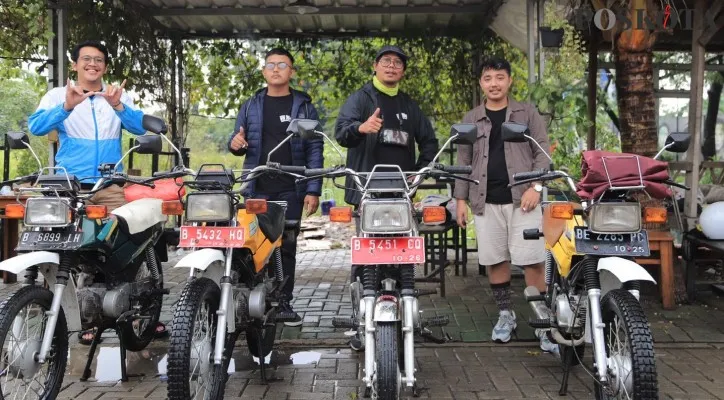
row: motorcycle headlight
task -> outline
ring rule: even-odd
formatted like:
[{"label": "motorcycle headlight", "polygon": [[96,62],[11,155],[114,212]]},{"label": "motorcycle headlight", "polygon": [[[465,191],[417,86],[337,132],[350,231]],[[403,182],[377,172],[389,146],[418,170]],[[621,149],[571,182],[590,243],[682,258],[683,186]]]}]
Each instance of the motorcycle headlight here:
[{"label": "motorcycle headlight", "polygon": [[614,233],[618,234],[625,233],[633,233],[641,231],[641,208],[639,203],[607,203],[603,204],[596,204],[592,206],[589,212],[588,223],[589,230],[595,233]]},{"label": "motorcycle headlight", "polygon": [[360,227],[362,231],[370,233],[401,233],[410,231],[411,227],[411,212],[409,203],[405,202],[391,202],[387,201],[375,202],[370,201],[362,204],[362,218]]},{"label": "motorcycle headlight", "polygon": [[224,193],[202,193],[198,192],[187,195],[186,216],[186,220],[190,222],[222,222],[232,220],[232,203],[228,194]]},{"label": "motorcycle headlight", "polygon": [[24,221],[25,226],[52,227],[61,227],[68,226],[72,221],[72,212],[68,199],[53,197],[43,197],[39,198],[32,198],[27,200]]}]

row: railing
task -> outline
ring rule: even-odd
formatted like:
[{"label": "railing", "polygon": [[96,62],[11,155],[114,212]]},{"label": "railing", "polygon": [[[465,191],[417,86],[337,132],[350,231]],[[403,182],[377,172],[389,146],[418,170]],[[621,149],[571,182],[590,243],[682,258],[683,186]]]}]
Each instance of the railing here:
[{"label": "railing", "polygon": [[[709,177],[711,180],[711,184],[719,185],[724,184],[724,161],[703,161],[699,166],[699,170],[700,184],[705,177]],[[669,169],[672,179],[675,179],[685,173],[692,171],[692,163],[688,161],[673,161],[669,163]]]}]

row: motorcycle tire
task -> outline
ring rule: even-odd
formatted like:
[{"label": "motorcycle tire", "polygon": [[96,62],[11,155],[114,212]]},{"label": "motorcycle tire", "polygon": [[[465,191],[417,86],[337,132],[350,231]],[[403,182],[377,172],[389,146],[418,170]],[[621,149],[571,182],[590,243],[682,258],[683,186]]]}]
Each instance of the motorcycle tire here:
[{"label": "motorcycle tire", "polygon": [[[17,357],[3,357],[1,361],[2,365],[3,376],[0,380],[0,399],[14,399],[19,394],[25,399],[53,399],[57,398],[62,385],[68,357],[68,329],[64,311],[61,307],[58,317],[50,350],[45,365],[38,365],[36,361],[21,361],[22,365],[16,366],[8,365],[9,360],[19,360],[23,354],[33,354],[27,352],[25,346],[33,346],[26,337],[26,344],[13,345],[13,341],[23,343],[19,338],[11,338],[14,331],[23,334],[33,331],[34,329],[15,326],[15,321],[28,306],[39,306],[40,310],[34,314],[47,319],[46,312],[50,310],[53,297],[53,293],[47,289],[36,286],[26,286],[19,289],[0,304],[0,338],[3,348],[7,348],[9,353],[13,347],[20,349]],[[42,341],[46,319],[38,324],[35,332],[39,334],[39,338],[34,339]],[[33,369],[37,368],[32,378],[19,378],[20,373],[27,373],[29,363]],[[37,375],[47,367],[46,377],[39,380]],[[32,310],[27,310],[25,315],[30,315]],[[18,374],[15,379],[11,379],[13,374]],[[39,384],[40,380],[44,380],[45,385]],[[36,349],[40,350],[39,342]]]},{"label": "motorcycle tire", "polygon": [[255,323],[249,326],[246,330],[246,339],[249,352],[254,356],[260,359],[260,363],[273,349],[276,333],[276,324],[267,325],[267,326],[261,329],[261,337],[262,347],[260,352],[258,342],[259,334],[256,326],[261,322],[255,321]]},{"label": "motorcycle tire", "polygon": [[401,378],[399,364],[400,358],[400,347],[398,322],[379,322],[376,327],[375,336],[376,368],[376,386],[374,390],[379,400],[395,400],[399,398]]},{"label": "motorcycle tire", "polygon": [[[136,352],[145,349],[154,338],[161,311],[163,299],[163,294],[158,293],[150,300],[152,305],[144,310],[142,310],[143,315],[150,315],[149,319],[137,319],[129,318],[120,328],[120,340],[122,340],[127,350]],[[147,260],[140,265],[136,277],[136,283],[141,281],[149,276],[155,289],[163,289],[163,274],[160,262],[155,250],[150,246],[147,250]],[[155,261],[149,262],[148,257],[154,257]],[[158,277],[154,282],[154,273]]]},{"label": "motorcycle tire", "polygon": [[[181,292],[174,314],[171,326],[171,335],[168,356],[168,400],[207,399],[220,399],[224,397],[225,385],[228,378],[227,372],[236,336],[227,334],[227,341],[224,351],[224,360],[222,365],[215,365],[212,360],[207,363],[206,382],[196,382],[197,387],[192,387],[191,376],[199,378],[199,374],[194,370],[200,365],[195,360],[193,350],[199,348],[205,349],[212,354],[216,338],[217,311],[219,307],[221,293],[218,285],[213,281],[207,278],[199,278],[188,283]],[[207,341],[201,346],[195,344],[194,339],[199,332],[207,337]]]},{"label": "motorcycle tire", "polygon": [[[626,398],[638,400],[654,400],[659,398],[658,393],[657,375],[654,354],[653,339],[646,316],[640,303],[631,293],[623,289],[617,289],[609,292],[604,296],[601,302],[602,310],[602,319],[605,326],[604,331],[604,341],[607,357],[615,358],[617,354],[612,354],[616,349],[611,349],[612,342],[623,342],[628,346],[627,352],[630,356],[631,371],[620,370],[618,376],[609,375],[613,393],[609,393],[600,385],[595,385],[596,400]],[[617,376],[632,380],[629,385],[621,384]],[[611,337],[613,332],[618,324],[618,341]],[[623,338],[619,337],[623,334]]]}]

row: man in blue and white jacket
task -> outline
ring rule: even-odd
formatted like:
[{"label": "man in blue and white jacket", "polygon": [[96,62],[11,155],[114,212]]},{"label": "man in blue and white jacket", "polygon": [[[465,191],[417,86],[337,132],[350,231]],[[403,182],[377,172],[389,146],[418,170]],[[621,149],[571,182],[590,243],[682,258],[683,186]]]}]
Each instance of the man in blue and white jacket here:
[{"label": "man in blue and white jacket", "polygon": [[86,41],[75,46],[71,53],[72,69],[77,72],[77,80],[75,85],[69,79],[66,86],[52,89],[44,95],[37,110],[29,117],[29,129],[32,134],[38,136],[46,135],[54,129],[59,133],[59,149],[55,158],[57,167],[62,167],[82,181],[86,186],[97,181],[99,177],[98,167],[104,163],[117,163],[121,157],[121,128],[140,136],[146,132],[142,125],[143,112],[136,107],[129,96],[124,92],[125,80],[118,86],[105,84],[102,79],[107,70],[109,61],[107,48],[102,43],[95,41]]},{"label": "man in blue and white jacket", "polygon": [[[44,95],[37,110],[29,117],[29,130],[34,135],[43,137],[55,129],[58,133],[60,145],[55,158],[57,167],[63,167],[71,174],[82,180],[80,185],[89,190],[100,177],[99,166],[104,163],[117,163],[122,156],[121,145],[121,128],[139,136],[145,133],[142,123],[143,113],[133,103],[130,97],[123,91],[126,81],[117,86],[105,84],[102,79],[108,68],[109,60],[107,48],[102,43],[95,41],[85,41],[75,46],[71,53],[72,69],[77,72],[77,80],[75,85],[69,79],[66,86],[52,89]],[[120,186],[112,186],[97,193],[92,200],[96,202],[108,205],[110,209],[126,202],[123,190]],[[92,342],[94,330],[80,332],[79,337],[81,343],[88,345]],[[164,325],[159,323],[156,329],[156,337],[163,337],[167,332]]]}]

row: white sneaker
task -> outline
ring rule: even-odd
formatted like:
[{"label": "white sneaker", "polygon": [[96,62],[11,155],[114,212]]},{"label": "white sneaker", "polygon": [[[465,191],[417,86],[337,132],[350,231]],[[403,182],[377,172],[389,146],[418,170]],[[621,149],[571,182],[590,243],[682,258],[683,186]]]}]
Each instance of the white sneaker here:
[{"label": "white sneaker", "polygon": [[558,344],[554,343],[549,339],[547,334],[548,330],[544,329],[536,329],[535,332],[540,341],[540,347],[542,351],[550,353],[560,358],[560,352]]},{"label": "white sneaker", "polygon": [[512,332],[517,328],[516,317],[515,312],[506,310],[500,312],[498,321],[493,329],[492,336],[492,341],[499,343],[506,343],[510,341],[512,337]]}]

